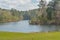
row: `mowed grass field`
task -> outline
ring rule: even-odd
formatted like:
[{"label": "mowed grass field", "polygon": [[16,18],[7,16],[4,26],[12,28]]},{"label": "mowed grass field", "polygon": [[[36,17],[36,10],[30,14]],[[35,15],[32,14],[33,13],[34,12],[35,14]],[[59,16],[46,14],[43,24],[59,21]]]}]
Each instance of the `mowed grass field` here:
[{"label": "mowed grass field", "polygon": [[60,32],[54,32],[42,33],[44,32],[40,33],[21,33],[9,32],[0,32],[0,40],[60,40]]}]

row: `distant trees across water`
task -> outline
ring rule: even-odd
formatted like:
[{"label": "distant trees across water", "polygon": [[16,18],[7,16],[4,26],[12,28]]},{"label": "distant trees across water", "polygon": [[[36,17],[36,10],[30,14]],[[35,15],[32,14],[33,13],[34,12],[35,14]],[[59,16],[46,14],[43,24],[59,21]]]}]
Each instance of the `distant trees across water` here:
[{"label": "distant trees across water", "polygon": [[37,9],[26,11],[20,11],[12,8],[11,10],[5,9],[0,8],[0,22],[14,22],[22,20],[30,20],[31,18],[36,16],[36,11]]}]

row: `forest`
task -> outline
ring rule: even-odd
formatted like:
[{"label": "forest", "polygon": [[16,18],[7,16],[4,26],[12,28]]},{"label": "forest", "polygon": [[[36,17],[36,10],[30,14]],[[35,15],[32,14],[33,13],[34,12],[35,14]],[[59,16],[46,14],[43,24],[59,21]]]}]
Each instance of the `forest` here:
[{"label": "forest", "polygon": [[[30,20],[29,23],[32,24],[40,24],[38,25],[43,24],[52,24],[50,25],[60,24],[60,5],[59,7],[60,3],[60,0],[53,0],[51,1],[47,4],[46,5],[46,1],[41,0],[38,5],[39,7],[40,8],[36,9],[25,11],[21,11],[11,8],[10,10],[6,9],[4,9],[0,8],[0,22],[8,22],[15,21],[26,20]],[[58,21],[57,22],[57,20],[58,20]]]},{"label": "forest", "polygon": [[21,20],[23,18],[20,16],[20,12],[14,9],[9,10],[0,8],[0,22],[11,22]]},{"label": "forest", "polygon": [[[46,24],[55,25],[60,25],[60,0],[54,0],[50,1],[46,6],[46,2],[42,0],[41,0],[38,6],[39,6],[39,10],[40,9],[38,13],[39,13],[36,18],[32,19],[34,18],[31,19],[30,24],[38,24],[41,25],[39,24],[43,25],[41,24],[48,25]],[[39,14],[40,14],[40,15],[39,16]]]},{"label": "forest", "polygon": [[35,17],[37,13],[36,12],[37,9],[26,11],[20,11],[12,8],[11,10],[5,9],[0,8],[0,22],[14,22],[22,20],[29,20],[33,17]]}]

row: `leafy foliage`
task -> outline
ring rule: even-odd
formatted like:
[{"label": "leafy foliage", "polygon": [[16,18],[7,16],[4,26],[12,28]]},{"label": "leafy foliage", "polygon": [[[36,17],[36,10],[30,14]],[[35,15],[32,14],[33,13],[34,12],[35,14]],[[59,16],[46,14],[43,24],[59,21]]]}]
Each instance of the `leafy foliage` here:
[{"label": "leafy foliage", "polygon": [[[11,9],[11,10],[7,10],[7,9],[0,9],[0,22],[11,22],[11,21],[18,21],[19,20],[22,18],[20,17],[20,12],[14,9],[14,10]],[[11,11],[12,10],[12,11]]]}]

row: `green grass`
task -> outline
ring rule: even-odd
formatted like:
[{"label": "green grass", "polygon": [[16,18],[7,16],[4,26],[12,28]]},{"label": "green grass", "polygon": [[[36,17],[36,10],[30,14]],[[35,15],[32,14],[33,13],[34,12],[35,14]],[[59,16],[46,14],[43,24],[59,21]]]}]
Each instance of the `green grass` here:
[{"label": "green grass", "polygon": [[0,40],[60,40],[60,32],[55,32],[43,33],[44,32],[40,33],[17,33],[13,32],[15,33],[11,32],[0,32]]}]

